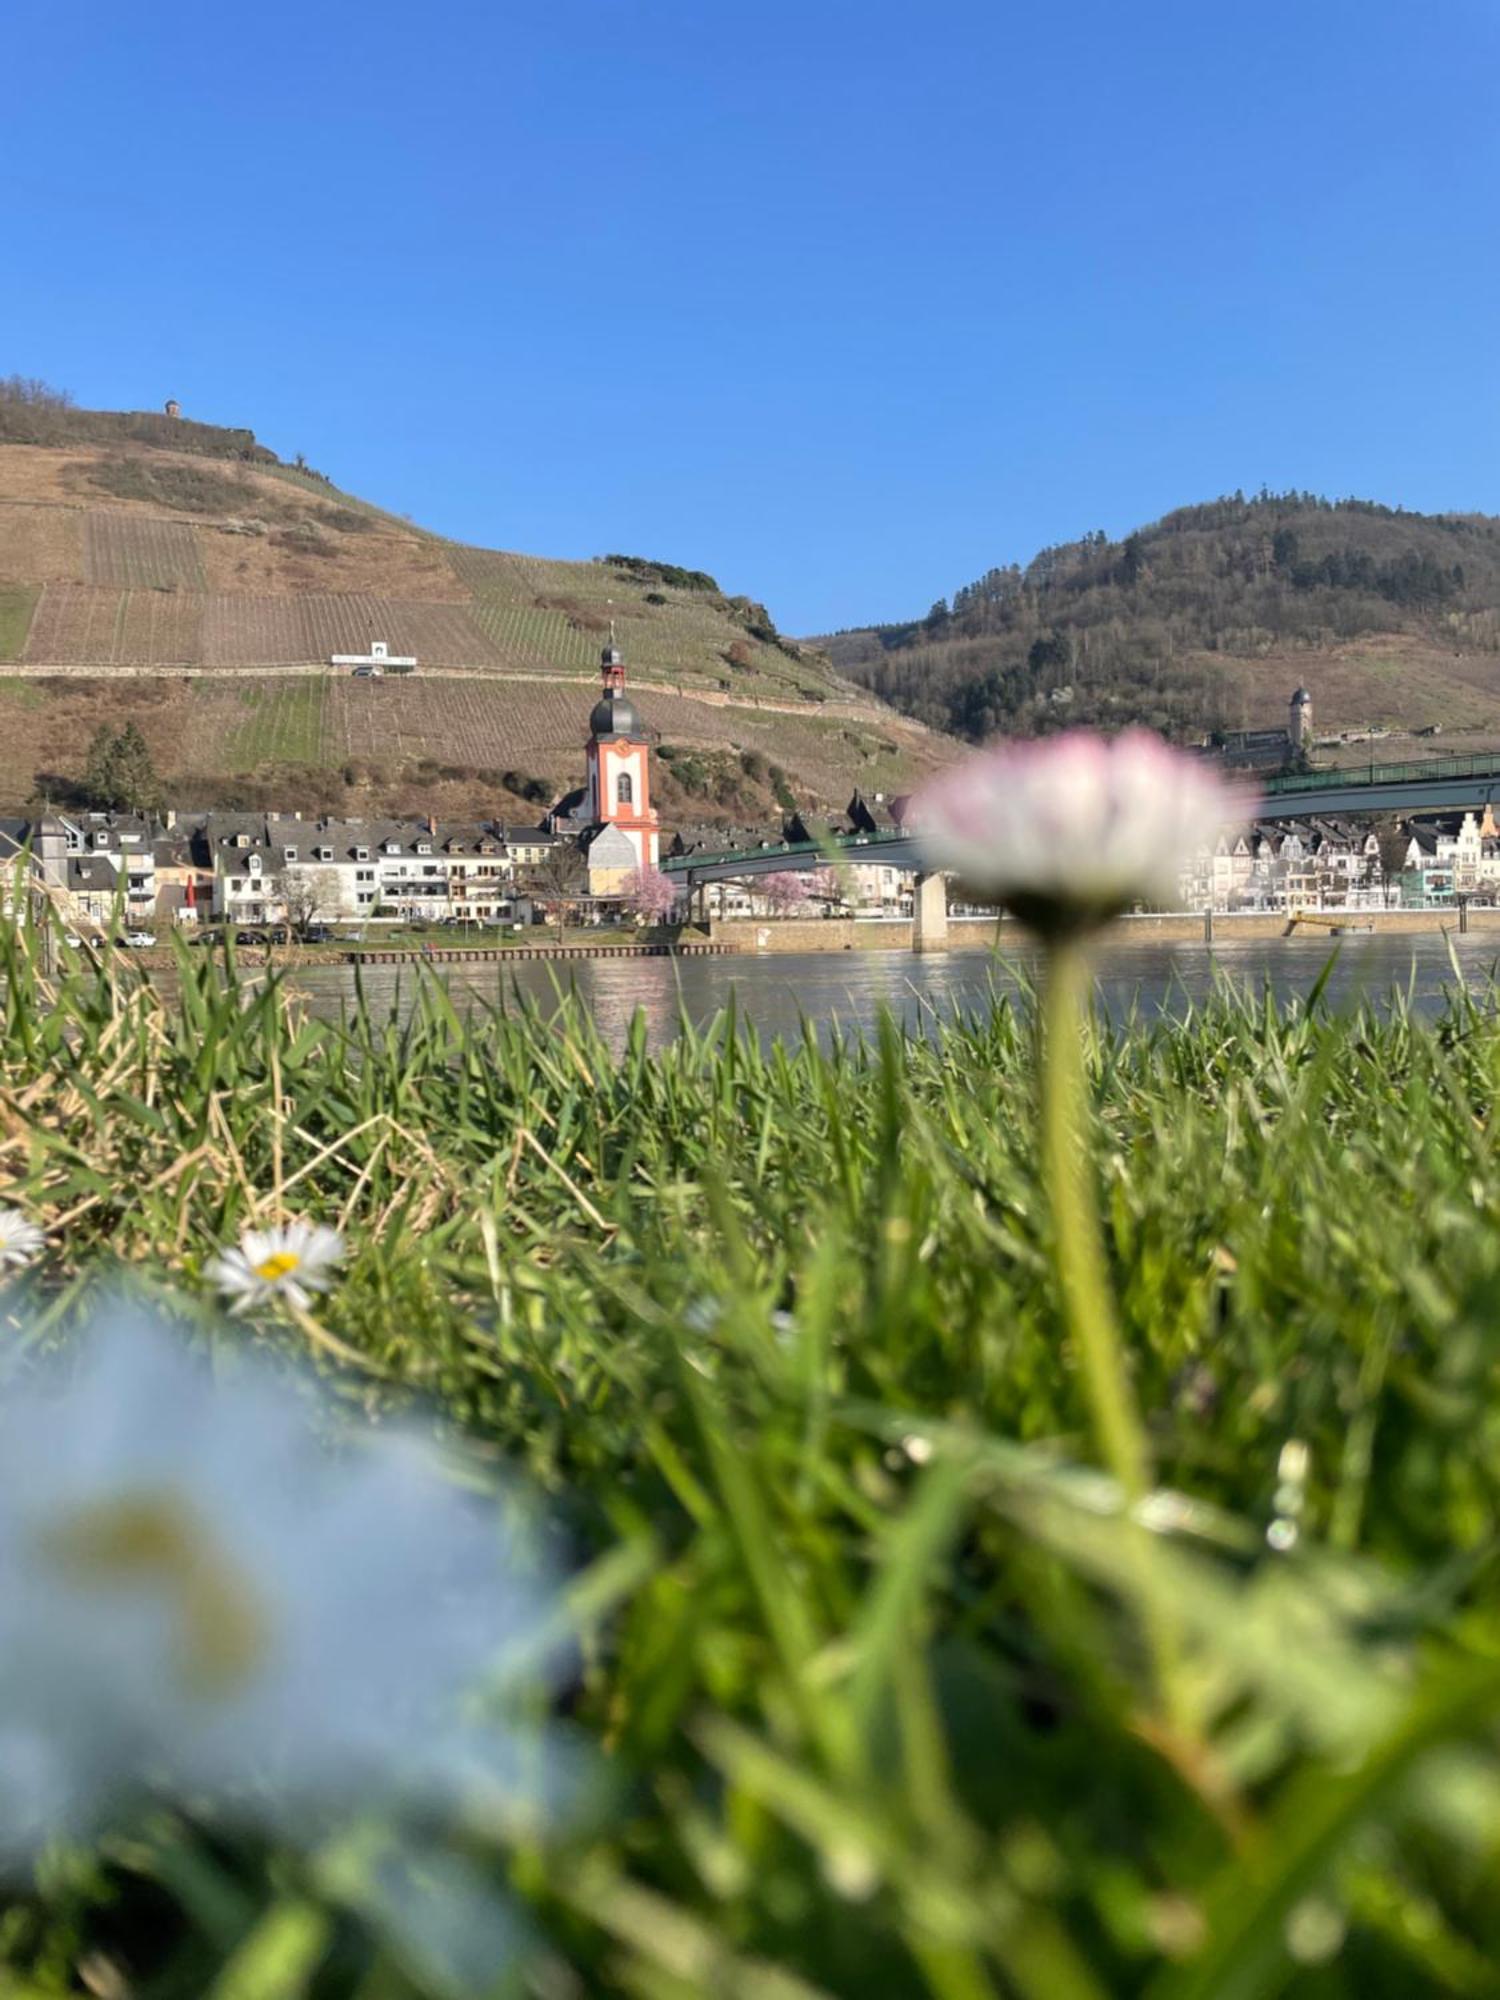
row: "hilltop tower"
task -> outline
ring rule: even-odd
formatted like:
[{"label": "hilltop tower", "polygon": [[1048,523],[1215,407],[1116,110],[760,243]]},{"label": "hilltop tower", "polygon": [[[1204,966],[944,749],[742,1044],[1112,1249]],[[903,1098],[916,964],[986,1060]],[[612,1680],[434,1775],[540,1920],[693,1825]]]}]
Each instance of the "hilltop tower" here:
[{"label": "hilltop tower", "polygon": [[1311,694],[1306,688],[1298,686],[1290,701],[1289,739],[1294,752],[1311,749],[1313,737],[1313,703]]},{"label": "hilltop tower", "polygon": [[594,846],[603,843],[598,862],[606,866],[605,852],[624,860],[623,839],[634,857],[629,866],[654,869],[659,863],[659,822],[650,800],[650,750],[647,732],[625,690],[625,665],[611,625],[610,640],[601,653],[602,692],[590,715],[590,734],[587,746],[587,794],[583,816],[600,831],[590,843],[590,866],[595,868]]},{"label": "hilltop tower", "polygon": [[165,414],[170,418],[180,418],[181,412],[179,403],[176,398],[168,398],[165,403]]}]

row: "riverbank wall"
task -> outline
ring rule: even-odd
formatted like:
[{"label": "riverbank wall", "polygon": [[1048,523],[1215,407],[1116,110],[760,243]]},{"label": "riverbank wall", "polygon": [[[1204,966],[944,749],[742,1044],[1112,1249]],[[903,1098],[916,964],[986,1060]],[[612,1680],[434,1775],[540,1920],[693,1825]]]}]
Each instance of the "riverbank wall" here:
[{"label": "riverbank wall", "polygon": [[[794,918],[713,920],[706,931],[692,926],[674,936],[592,941],[584,937],[448,947],[422,945],[278,947],[269,952],[243,948],[238,956],[245,965],[364,964],[510,962],[534,959],[762,955],[912,950],[913,926],[909,919]],[[1299,920],[1292,931],[1285,913],[1214,914],[1210,921],[1201,913],[1132,914],[1118,919],[1108,931],[1110,942],[1197,945],[1295,937],[1331,939],[1361,933],[1397,935],[1482,934],[1492,936],[1500,949],[1500,908],[1333,912]],[[987,951],[1027,948],[1030,935],[1014,919],[990,916],[949,918],[947,951]],[[173,963],[172,952],[162,947],[128,954],[145,969]]]},{"label": "riverbank wall", "polygon": [[[1455,909],[1330,912],[1299,920],[1291,931],[1286,913],[1157,913],[1122,916],[1109,930],[1110,941],[1197,944],[1284,938],[1289,935],[1335,937],[1356,932],[1402,935],[1487,932],[1500,941],[1500,908],[1470,908],[1463,916]],[[735,954],[795,953],[911,949],[913,941],[911,920],[801,919],[737,919],[714,920],[708,929],[711,943]],[[988,950],[1026,945],[1028,933],[1013,919],[949,917],[947,950]]]}]

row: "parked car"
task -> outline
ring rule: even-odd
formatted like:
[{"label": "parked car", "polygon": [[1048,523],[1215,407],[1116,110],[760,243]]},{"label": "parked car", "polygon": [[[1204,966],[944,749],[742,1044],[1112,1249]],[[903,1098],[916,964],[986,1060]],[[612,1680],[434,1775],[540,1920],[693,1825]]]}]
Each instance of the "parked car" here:
[{"label": "parked car", "polygon": [[269,943],[269,938],[265,932],[253,929],[242,929],[233,934],[236,945],[265,948]]},{"label": "parked car", "polygon": [[129,948],[136,949],[150,948],[156,945],[157,939],[153,932],[138,930],[132,930],[124,933],[119,941]]},{"label": "parked car", "polygon": [[303,943],[320,944],[331,942],[335,934],[331,928],[322,924],[311,924],[304,929],[301,935]]},{"label": "parked car", "polygon": [[194,933],[189,940],[191,945],[199,947],[218,945],[222,940],[222,933],[212,930],[203,930]]}]

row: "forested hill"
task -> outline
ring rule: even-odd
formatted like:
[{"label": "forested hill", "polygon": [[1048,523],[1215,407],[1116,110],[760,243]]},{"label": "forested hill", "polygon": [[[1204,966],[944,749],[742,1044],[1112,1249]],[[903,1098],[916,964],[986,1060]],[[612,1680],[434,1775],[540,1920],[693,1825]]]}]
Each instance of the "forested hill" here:
[{"label": "forested hill", "polygon": [[1111,726],[1136,719],[1177,738],[1284,719],[1286,699],[1299,680],[1313,688],[1319,728],[1500,730],[1500,520],[1476,514],[1422,515],[1369,502],[1263,492],[1181,509],[1117,542],[1100,533],[1044,550],[1027,565],[994,569],[912,623],[846,631],[819,641],[838,668],[909,714],[970,739],[1085,723]]}]

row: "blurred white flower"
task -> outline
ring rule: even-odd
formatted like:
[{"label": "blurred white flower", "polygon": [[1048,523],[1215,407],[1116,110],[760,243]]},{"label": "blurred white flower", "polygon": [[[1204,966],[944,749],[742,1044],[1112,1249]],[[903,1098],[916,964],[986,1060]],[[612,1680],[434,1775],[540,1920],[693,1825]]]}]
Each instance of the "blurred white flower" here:
[{"label": "blurred white flower", "polygon": [[0,1268],[20,1268],[33,1261],[45,1248],[44,1232],[18,1209],[0,1206]]},{"label": "blurred white flower", "polygon": [[913,803],[909,819],[932,867],[952,871],[961,883],[1004,904],[1042,936],[1067,935],[1106,922],[1137,901],[1171,902],[1177,894],[1180,871],[1230,823],[1250,816],[1255,801],[1232,791],[1206,763],[1174,750],[1148,731],[1135,728],[1111,740],[1079,730],[1036,741],[1004,741],[965,760],[926,784]]},{"label": "blurred white flower", "polygon": [[239,1247],[218,1254],[205,1269],[235,1311],[248,1311],[275,1298],[283,1298],[302,1311],[308,1307],[312,1294],[330,1289],[335,1267],[345,1255],[340,1234],[325,1226],[300,1221],[283,1226],[244,1232]]},{"label": "blurred white flower", "polygon": [[[494,1747],[518,1741],[502,1717],[460,1699],[479,1684],[497,1700],[538,1676],[551,1591],[511,1507],[460,1487],[413,1434],[392,1430],[333,1437],[310,1383],[238,1354],[224,1380],[179,1340],[126,1307],[115,1307],[81,1344],[11,1383],[0,1414],[0,1858],[20,1861],[53,1835],[87,1835],[145,1792],[214,1803],[244,1818],[284,1826],[303,1812],[453,1796],[495,1782]],[[506,1782],[536,1761],[512,1754]]]}]

